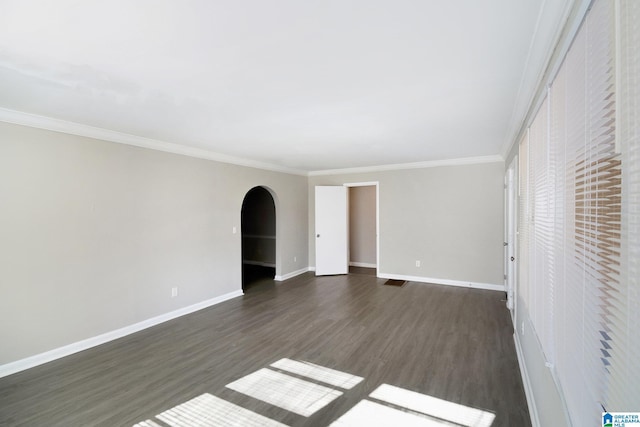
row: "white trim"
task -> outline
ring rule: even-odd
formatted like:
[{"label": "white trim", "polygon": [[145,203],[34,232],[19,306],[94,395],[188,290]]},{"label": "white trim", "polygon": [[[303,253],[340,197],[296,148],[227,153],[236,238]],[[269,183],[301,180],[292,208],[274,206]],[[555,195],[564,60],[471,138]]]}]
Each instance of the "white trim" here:
[{"label": "white trim", "polygon": [[[530,75],[525,72],[522,76],[518,87],[510,121],[510,129],[513,131],[508,134],[517,133],[512,140],[517,140],[518,135],[522,130],[520,119],[525,120],[532,103],[537,98],[539,89],[552,62],[555,50],[559,44],[568,21],[572,5],[572,0],[566,5],[549,46],[541,46],[546,49],[546,54],[540,70],[534,75]],[[547,1],[541,4],[536,21],[532,37],[529,46],[524,69],[526,70],[531,67],[530,64],[532,53],[540,51],[539,43],[540,26],[544,17],[550,13]],[[502,156],[506,158],[510,149],[513,145],[511,138],[507,137],[503,143],[500,152]],[[529,96],[526,103],[522,100],[525,96]],[[525,86],[529,87],[526,94],[525,91]],[[522,118],[518,117],[522,113]]]},{"label": "white trim", "polygon": [[361,262],[350,261],[349,264],[349,266],[359,267],[370,268],[377,268],[377,264],[373,263],[369,263]]},{"label": "white trim", "polygon": [[70,355],[126,336],[179,317],[183,316],[243,295],[243,291],[235,291],[176,310],[115,330],[42,353],[0,366],[0,378],[62,358]]},{"label": "white trim", "polygon": [[[531,93],[527,107],[517,129],[512,126],[507,138],[503,143],[499,154],[506,159],[513,146],[518,143],[531,121],[546,95],[546,87],[552,84],[557,74],[590,7],[592,0],[570,0],[568,3],[553,43],[544,67],[538,78],[538,82]],[[518,95],[519,98],[523,86],[521,82]],[[517,109],[517,105],[513,108],[514,114]],[[511,121],[515,123],[515,115]]]},{"label": "white trim", "polygon": [[413,169],[417,169],[444,166],[451,166],[477,164],[501,162],[504,162],[504,158],[499,155],[490,155],[486,156],[430,161],[396,164],[339,169],[311,171],[306,175],[314,176],[348,174],[374,172],[397,170]]},{"label": "white trim", "polygon": [[309,266],[308,269],[308,271],[314,272],[316,271],[316,267],[314,266]]},{"label": "white trim", "polygon": [[0,107],[0,121],[10,123],[90,138],[139,147],[225,163],[296,175],[306,176],[308,172],[300,170],[238,157],[218,153],[208,150],[129,134],[68,121],[6,109]]},{"label": "white trim", "polygon": [[525,393],[531,421],[532,427],[540,427],[540,422],[538,416],[537,408],[535,402],[535,398],[526,366],[523,353],[518,334],[514,332],[514,339],[517,357]]},{"label": "white trim", "polygon": [[305,273],[311,270],[309,269],[311,268],[307,267],[282,275],[276,275],[274,278],[275,281],[284,281],[297,276]]},{"label": "white trim", "polygon": [[372,181],[370,182],[348,183],[344,183],[343,186],[348,187],[359,187],[370,186],[374,186],[378,185],[379,182],[377,181]]},{"label": "white trim", "polygon": [[[517,302],[518,288],[517,284],[519,259],[518,252],[518,229],[519,207],[519,154],[516,154],[513,158],[505,173],[505,225],[505,241],[509,244],[505,248],[505,255],[504,259],[505,267],[505,289],[507,293],[507,307],[509,308],[509,281],[510,279],[513,287],[512,291],[510,313],[513,320],[517,317]],[[509,241],[509,223],[511,219],[513,227],[513,241]],[[507,193],[513,194],[511,207],[509,201],[511,197]],[[509,278],[509,265],[512,265],[511,274]],[[514,257],[514,261],[509,260],[510,253]],[[511,181],[507,178],[511,170]],[[511,218],[508,217],[511,212]]]},{"label": "white trim", "polygon": [[380,252],[380,186],[378,182],[376,182],[376,265],[376,277],[378,273],[378,267],[381,263]]},{"label": "white trim", "polygon": [[225,163],[271,171],[303,176],[312,176],[342,174],[425,168],[431,167],[500,162],[504,161],[503,156],[497,155],[441,160],[351,168],[311,171],[306,171],[234,156],[218,153],[208,150],[125,133],[68,121],[2,108],[0,108],[0,121],[36,128],[128,145]]},{"label": "white trim", "polygon": [[[376,268],[376,276],[378,272],[378,265],[380,265],[380,181],[369,181],[367,182],[349,182],[342,184],[346,187],[376,187],[376,260],[375,264],[362,265],[360,267]],[[353,263],[354,267],[358,267],[358,265],[354,264]]]},{"label": "white trim", "polygon": [[385,273],[378,273],[378,277],[388,279],[403,280],[422,283],[434,284],[470,288],[480,289],[505,292],[505,287],[503,283],[502,285],[485,283],[464,281],[445,279],[432,278],[417,276],[402,275]]},{"label": "white trim", "polygon": [[376,209],[376,261],[374,264],[364,265],[359,265],[353,264],[354,266],[358,266],[376,269],[376,274],[377,276],[378,266],[380,263],[380,223],[380,188],[379,181],[369,181],[371,182],[366,182],[344,183],[343,186],[348,187],[356,187],[375,186],[376,196],[375,195]]}]

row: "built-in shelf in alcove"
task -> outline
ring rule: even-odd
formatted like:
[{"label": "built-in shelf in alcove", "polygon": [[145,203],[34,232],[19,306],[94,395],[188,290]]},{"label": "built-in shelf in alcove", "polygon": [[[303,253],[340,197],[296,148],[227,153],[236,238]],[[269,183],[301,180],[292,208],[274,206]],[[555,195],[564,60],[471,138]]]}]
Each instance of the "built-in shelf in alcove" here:
[{"label": "built-in shelf in alcove", "polygon": [[247,260],[243,260],[243,264],[250,265],[260,266],[265,267],[270,267],[275,268],[275,263],[271,263],[259,261]]},{"label": "built-in shelf in alcove", "polygon": [[242,240],[242,269],[243,291],[247,285],[263,279],[274,279],[276,267],[276,216],[274,199],[269,191],[263,187],[254,187],[247,193],[243,202],[241,220]]},{"label": "built-in shelf in alcove", "polygon": [[242,235],[243,241],[243,264],[250,265],[275,268],[275,249],[276,235],[246,234]]}]

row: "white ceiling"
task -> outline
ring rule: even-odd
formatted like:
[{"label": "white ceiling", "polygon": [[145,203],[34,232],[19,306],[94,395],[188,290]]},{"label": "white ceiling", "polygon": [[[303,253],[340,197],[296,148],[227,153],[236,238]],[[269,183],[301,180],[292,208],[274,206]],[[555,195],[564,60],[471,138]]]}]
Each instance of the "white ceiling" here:
[{"label": "white ceiling", "polygon": [[38,115],[197,148],[295,170],[312,171],[497,155],[511,142],[519,128],[567,10],[570,0],[215,0],[0,0],[0,108]]}]

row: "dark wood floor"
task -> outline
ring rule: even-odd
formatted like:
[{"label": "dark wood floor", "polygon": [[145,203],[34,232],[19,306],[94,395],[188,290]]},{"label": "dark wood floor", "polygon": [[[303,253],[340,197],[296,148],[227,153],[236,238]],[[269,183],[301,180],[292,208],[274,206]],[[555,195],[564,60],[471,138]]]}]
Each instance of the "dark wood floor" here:
[{"label": "dark wood floor", "polygon": [[[504,293],[413,283],[400,288],[383,285],[384,281],[366,274],[320,277],[308,273],[279,284],[267,281],[254,285],[246,295],[60,360],[0,379],[0,426],[131,426],[204,393],[209,393],[286,424],[298,426],[327,426],[382,384],[386,383],[472,407],[495,412],[493,427],[530,425],[512,337],[510,318],[503,301]],[[363,377],[364,381],[321,410],[306,418],[230,390],[225,385],[282,358],[302,360]]]}]

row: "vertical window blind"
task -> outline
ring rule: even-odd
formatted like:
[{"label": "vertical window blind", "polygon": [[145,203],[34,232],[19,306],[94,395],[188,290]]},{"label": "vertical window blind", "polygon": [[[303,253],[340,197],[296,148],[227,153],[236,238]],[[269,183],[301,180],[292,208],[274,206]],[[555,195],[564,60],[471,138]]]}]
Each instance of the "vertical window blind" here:
[{"label": "vertical window blind", "polygon": [[592,5],[540,107],[520,144],[519,282],[518,289],[542,349],[566,403],[572,424],[576,426],[598,425],[601,411],[638,411],[640,401],[640,169],[640,2],[636,0],[597,0]]},{"label": "vertical window blind", "polygon": [[640,408],[640,157],[640,3],[636,0],[624,0],[617,3],[617,22],[618,40],[617,57],[618,77],[618,139],[622,160],[622,263],[621,276],[616,303],[611,312],[611,322],[612,336],[616,343],[610,359],[610,370],[611,380],[606,400],[608,408],[615,410],[623,408]]}]

